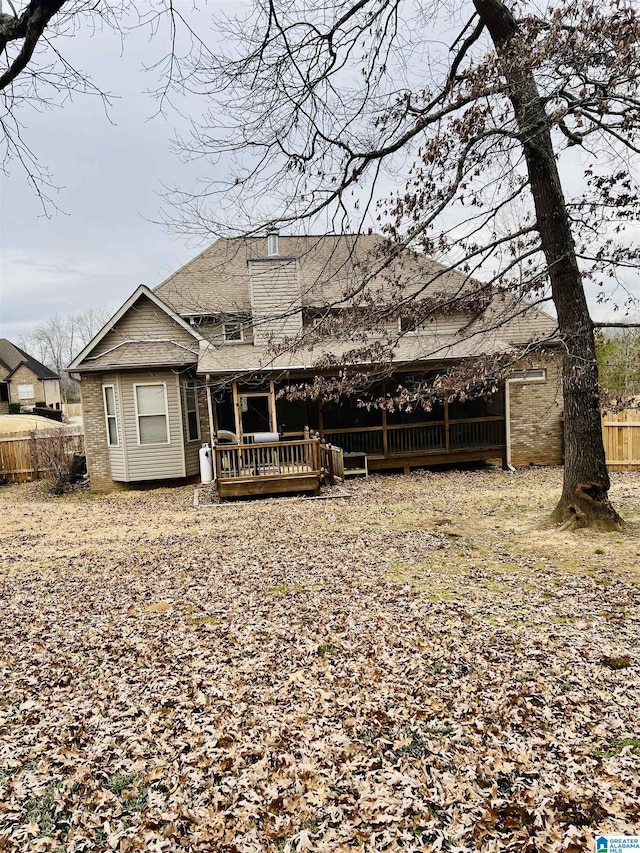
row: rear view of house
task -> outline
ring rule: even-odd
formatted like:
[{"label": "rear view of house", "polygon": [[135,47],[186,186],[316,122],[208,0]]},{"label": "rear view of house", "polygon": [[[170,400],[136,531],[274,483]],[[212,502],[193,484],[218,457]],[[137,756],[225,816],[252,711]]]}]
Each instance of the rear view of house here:
[{"label": "rear view of house", "polygon": [[[470,279],[417,253],[407,253],[399,263],[384,265],[385,240],[376,235],[270,236],[219,240],[153,290],[141,285],[70,366],[81,378],[87,456],[92,487],[103,490],[127,483],[189,477],[198,473],[198,449],[221,434],[241,444],[277,437],[290,442],[303,440],[306,427],[349,453],[365,454],[369,470],[500,458],[506,464],[557,463],[562,461],[561,354],[554,338],[555,320],[539,310],[493,290],[481,307],[468,307],[462,298]],[[493,354],[506,354],[525,347],[530,353],[490,397],[430,405],[388,408],[378,403],[393,396],[396,388],[425,386],[450,367]],[[356,395],[297,394],[290,389],[313,387],[314,377],[333,377],[342,358],[371,382]],[[369,304],[384,306],[384,320],[374,331],[357,328],[362,309],[355,295],[364,291]],[[366,364],[355,353],[357,341],[367,340],[373,353],[383,339],[393,352],[384,372],[372,356]],[[453,294],[448,310],[430,312],[428,320],[418,321],[412,306],[444,292]],[[343,318],[350,318],[350,324],[340,329]]]}]

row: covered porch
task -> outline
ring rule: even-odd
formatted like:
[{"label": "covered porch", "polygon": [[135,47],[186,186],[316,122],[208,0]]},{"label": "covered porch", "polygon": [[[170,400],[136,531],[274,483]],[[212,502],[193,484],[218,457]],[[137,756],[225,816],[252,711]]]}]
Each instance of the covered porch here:
[{"label": "covered porch", "polygon": [[[301,464],[301,448],[296,449],[295,465],[293,445],[308,440],[309,432],[317,435],[321,442],[342,448],[345,454],[366,454],[368,470],[397,469],[409,471],[411,467],[460,463],[492,459],[506,461],[504,391],[499,391],[492,398],[434,405],[429,412],[420,407],[411,411],[385,408],[375,402],[387,396],[387,387],[396,388],[403,378],[397,380],[375,385],[364,396],[342,398],[339,403],[290,398],[281,393],[291,379],[257,380],[253,383],[232,382],[230,387],[210,391],[212,432],[219,435],[221,431],[232,432],[239,447],[233,462],[221,462],[221,470],[236,481],[250,476],[267,478],[270,472],[265,460],[274,459],[284,462],[283,475],[301,474],[291,468]],[[271,447],[263,444],[251,450],[256,437],[271,433]],[[250,475],[245,460],[249,460],[253,470],[262,473]],[[320,465],[313,466],[314,477]]]}]

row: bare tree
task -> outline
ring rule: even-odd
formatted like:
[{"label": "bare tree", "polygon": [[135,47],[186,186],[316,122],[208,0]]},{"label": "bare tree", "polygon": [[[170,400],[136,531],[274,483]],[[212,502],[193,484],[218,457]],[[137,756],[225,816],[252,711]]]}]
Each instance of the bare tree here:
[{"label": "bare tree", "polygon": [[78,383],[69,377],[66,368],[77,354],[84,348],[110,317],[111,312],[103,308],[91,308],[81,312],[62,316],[57,314],[37,326],[21,338],[20,343],[21,347],[60,375],[63,395],[67,402],[78,398]]},{"label": "bare tree", "polygon": [[104,107],[107,121],[113,94],[72,61],[68,43],[82,33],[87,33],[96,40],[96,47],[107,36],[123,42],[135,30],[142,30],[154,43],[147,69],[153,71],[147,87],[158,99],[158,111],[163,112],[171,92],[184,89],[182,60],[193,52],[207,52],[194,22],[190,22],[171,0],[119,0],[98,4],[90,0],[5,0],[4,6],[0,1],[0,165],[7,171],[13,161],[19,163],[42,202],[46,214],[51,210],[53,182],[47,167],[46,153],[35,140],[33,148],[26,130],[29,109],[43,110],[62,105],[77,94],[100,99]]},{"label": "bare tree", "polygon": [[[176,225],[204,234],[219,233],[243,213],[249,231],[266,226],[293,226],[304,220],[341,230],[375,220],[390,239],[380,266],[412,249],[445,259],[444,272],[454,263],[487,283],[464,293],[468,304],[486,297],[487,286],[541,303],[552,300],[564,349],[565,469],[563,493],[552,518],[556,521],[615,528],[621,520],[607,498],[610,485],[603,450],[594,330],[585,295],[586,282],[623,307],[629,300],[639,251],[624,231],[639,215],[635,162],[640,124],[640,23],[634,5],[622,0],[599,6],[569,0],[545,10],[499,0],[474,0],[461,9],[458,28],[443,4],[378,0],[335,0],[331,3],[255,3],[249,18],[226,21],[228,56],[194,63],[190,83],[215,98],[206,122],[180,146],[187,157],[229,157],[231,179],[224,185],[201,185],[196,193],[174,193],[180,212]],[[398,275],[396,304],[413,305],[417,320],[436,306],[417,302],[415,281],[404,292]],[[351,304],[360,295],[375,323],[386,309],[366,303],[366,277],[347,294]]]}]

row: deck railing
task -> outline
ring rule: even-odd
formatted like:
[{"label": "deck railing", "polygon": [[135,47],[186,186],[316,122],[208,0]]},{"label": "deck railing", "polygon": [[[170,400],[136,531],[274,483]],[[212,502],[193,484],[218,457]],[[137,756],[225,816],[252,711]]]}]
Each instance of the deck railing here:
[{"label": "deck railing", "polygon": [[504,417],[485,417],[481,418],[467,419],[459,421],[455,420],[449,422],[449,433],[450,447],[456,449],[470,447],[498,446],[505,443]]},{"label": "deck railing", "polygon": [[215,446],[215,466],[216,478],[220,481],[239,479],[252,480],[301,476],[320,475],[321,471],[320,444],[321,438],[308,439],[258,444],[221,445]]},{"label": "deck railing", "polygon": [[503,446],[505,442],[504,416],[490,416],[486,417],[445,421],[433,421],[410,424],[396,424],[346,429],[324,429],[324,439],[342,447],[345,452],[363,452],[369,455],[398,455],[421,452],[444,452],[467,448],[498,447]]}]

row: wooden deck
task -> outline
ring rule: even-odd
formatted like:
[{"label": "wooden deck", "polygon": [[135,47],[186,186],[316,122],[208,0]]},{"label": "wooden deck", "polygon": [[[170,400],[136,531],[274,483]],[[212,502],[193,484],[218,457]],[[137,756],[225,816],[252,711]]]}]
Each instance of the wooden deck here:
[{"label": "wooden deck", "polygon": [[215,477],[221,498],[255,495],[318,491],[324,477],[331,482],[344,478],[343,453],[366,453],[368,470],[403,469],[406,473],[413,467],[479,461],[490,459],[504,459],[506,454],[504,417],[494,416],[461,420],[424,422],[415,424],[328,430],[322,436],[313,438],[284,434],[287,440],[260,444],[219,445],[215,447]]},{"label": "wooden deck", "polygon": [[221,445],[215,447],[215,477],[221,498],[266,494],[278,494],[296,492],[318,492],[324,471],[323,462],[323,441],[319,438],[257,444]]},{"label": "wooden deck", "polygon": [[505,423],[502,415],[461,420],[430,421],[406,425],[386,425],[355,429],[325,430],[323,438],[343,448],[344,452],[363,452],[367,454],[369,470],[400,469],[407,471],[412,467],[448,464],[496,459],[504,459],[506,454]]}]

